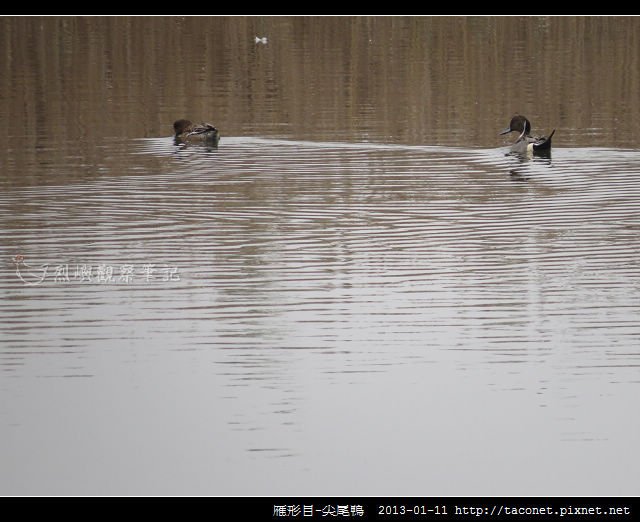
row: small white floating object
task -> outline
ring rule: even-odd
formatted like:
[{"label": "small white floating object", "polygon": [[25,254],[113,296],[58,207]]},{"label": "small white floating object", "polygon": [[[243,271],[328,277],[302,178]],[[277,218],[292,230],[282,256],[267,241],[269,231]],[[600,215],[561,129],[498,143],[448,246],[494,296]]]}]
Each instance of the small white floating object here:
[{"label": "small white floating object", "polygon": [[265,44],[265,46],[268,42],[267,37],[260,37],[256,36],[255,39],[255,43],[258,44]]}]

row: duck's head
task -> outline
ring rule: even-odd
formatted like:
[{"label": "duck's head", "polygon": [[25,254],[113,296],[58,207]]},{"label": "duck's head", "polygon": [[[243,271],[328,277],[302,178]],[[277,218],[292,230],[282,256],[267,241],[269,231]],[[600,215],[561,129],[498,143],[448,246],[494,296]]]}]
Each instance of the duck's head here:
[{"label": "duck's head", "polygon": [[181,134],[187,130],[192,124],[191,120],[181,119],[174,122],[173,126],[176,136]]},{"label": "duck's head", "polygon": [[500,132],[500,136],[514,131],[518,132],[523,135],[528,135],[531,130],[531,125],[527,118],[521,115],[516,115],[512,117],[510,122],[509,127]]}]

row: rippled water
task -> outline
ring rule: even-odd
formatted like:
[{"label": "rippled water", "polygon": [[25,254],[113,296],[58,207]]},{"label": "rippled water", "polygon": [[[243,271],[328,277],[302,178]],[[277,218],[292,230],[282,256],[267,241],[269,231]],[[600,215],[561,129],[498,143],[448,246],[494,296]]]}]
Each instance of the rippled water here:
[{"label": "rippled water", "polygon": [[[640,152],[633,141],[635,120],[622,124],[621,113],[634,113],[640,78],[627,63],[635,63],[640,22],[632,19],[315,19],[259,18],[229,19],[0,19],[0,114],[4,119],[0,174],[0,494],[421,495],[636,495],[640,484],[638,396],[640,377]],[[499,137],[528,81],[528,92],[548,93],[544,105],[528,98],[523,107],[542,133],[557,127],[551,157],[522,158],[508,154],[508,141]],[[210,118],[223,132],[219,148],[176,146],[168,135],[175,117]],[[533,72],[526,52],[541,34],[546,44]],[[507,94],[494,87],[507,75],[513,81]],[[269,36],[269,45],[253,45],[255,35]]]},{"label": "rippled water", "polygon": [[[107,154],[127,154],[130,170],[76,183],[14,188],[2,194],[3,247],[2,322],[3,422],[12,451],[2,457],[15,472],[4,491],[206,493],[418,493],[424,490],[541,493],[554,489],[575,492],[630,491],[637,472],[618,464],[637,442],[638,420],[635,412],[639,375],[639,152],[599,149],[557,149],[552,157],[522,161],[503,150],[313,142],[229,136],[217,150],[175,147],[169,139],[142,139],[129,146],[113,141]],[[33,270],[17,275],[8,260],[20,252]],[[113,282],[98,281],[100,265],[114,267]],[[594,459],[616,476],[587,474]],[[58,266],[68,266],[68,281],[55,279]],[[94,267],[84,281],[75,272],[77,266]],[[121,277],[122,265],[134,268],[130,281]],[[493,475],[490,486],[478,481],[483,472]],[[144,265],[155,265],[147,281]]]}]

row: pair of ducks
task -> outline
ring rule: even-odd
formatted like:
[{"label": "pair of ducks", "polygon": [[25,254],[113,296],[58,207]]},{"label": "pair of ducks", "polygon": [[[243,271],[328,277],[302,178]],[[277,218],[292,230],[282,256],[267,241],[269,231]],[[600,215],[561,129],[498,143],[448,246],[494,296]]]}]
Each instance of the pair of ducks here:
[{"label": "pair of ducks", "polygon": [[[511,151],[522,154],[539,152],[544,153],[549,151],[551,147],[551,138],[555,132],[555,128],[548,137],[544,136],[539,137],[530,135],[531,129],[531,124],[527,118],[521,115],[515,115],[511,120],[508,128],[504,129],[500,134],[502,135],[512,132],[518,132],[520,133],[516,141],[511,147]],[[174,122],[175,140],[182,143],[191,142],[199,142],[217,146],[220,138],[219,131],[213,125],[206,123],[194,124],[190,120],[182,119]]]}]

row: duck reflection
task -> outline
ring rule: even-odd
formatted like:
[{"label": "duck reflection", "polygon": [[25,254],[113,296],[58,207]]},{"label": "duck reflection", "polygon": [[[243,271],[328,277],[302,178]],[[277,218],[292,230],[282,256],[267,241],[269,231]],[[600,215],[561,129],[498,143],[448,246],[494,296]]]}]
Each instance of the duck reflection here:
[{"label": "duck reflection", "polygon": [[538,151],[535,155],[512,152],[507,153],[506,156],[514,159],[515,166],[509,169],[510,180],[515,181],[524,182],[529,181],[532,171],[538,166],[547,168],[551,167],[551,151],[549,150],[542,154]]}]

